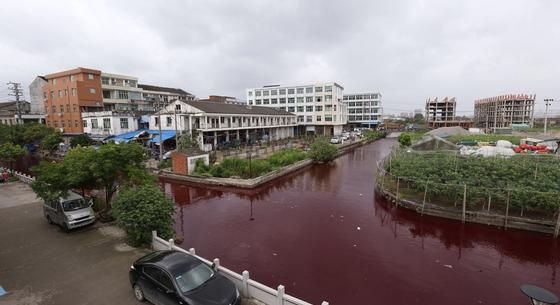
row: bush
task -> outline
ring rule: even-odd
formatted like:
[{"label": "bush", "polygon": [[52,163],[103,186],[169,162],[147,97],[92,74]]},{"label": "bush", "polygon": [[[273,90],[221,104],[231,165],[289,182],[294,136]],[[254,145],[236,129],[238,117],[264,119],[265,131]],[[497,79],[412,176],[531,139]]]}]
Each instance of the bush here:
[{"label": "bush", "polygon": [[324,138],[318,138],[310,146],[309,156],[315,161],[323,162],[328,161],[332,159],[336,156],[337,150],[335,146],[331,144]]},{"label": "bush", "polygon": [[197,159],[195,165],[194,173],[200,175],[207,174],[210,169],[210,166],[206,165],[203,159]]},{"label": "bush", "polygon": [[299,149],[284,149],[272,155],[267,159],[272,166],[277,168],[286,166],[305,159],[307,158],[307,153]]},{"label": "bush", "polygon": [[386,137],[386,133],[381,131],[369,130],[365,130],[367,131],[363,131],[362,136],[365,140],[369,141],[373,141],[381,138],[385,138]]},{"label": "bush", "polygon": [[79,145],[83,147],[89,146],[93,144],[93,141],[88,135],[84,134],[80,134],[70,139],[70,143],[71,147],[75,147]]},{"label": "bush", "polygon": [[119,224],[126,231],[128,242],[134,246],[148,245],[151,241],[151,231],[156,230],[159,236],[165,239],[172,238],[174,234],[172,226],[174,209],[173,203],[168,199],[165,196],[158,187],[154,185],[147,184],[137,187],[128,187],[120,191],[116,199],[113,204],[113,215],[117,220]]},{"label": "bush", "polygon": [[163,160],[158,163],[158,169],[162,169],[169,168],[172,166],[171,160],[169,159],[167,160]]},{"label": "bush", "polygon": [[401,133],[398,138],[398,142],[403,146],[409,146],[412,144],[412,140],[411,136],[407,133]]}]

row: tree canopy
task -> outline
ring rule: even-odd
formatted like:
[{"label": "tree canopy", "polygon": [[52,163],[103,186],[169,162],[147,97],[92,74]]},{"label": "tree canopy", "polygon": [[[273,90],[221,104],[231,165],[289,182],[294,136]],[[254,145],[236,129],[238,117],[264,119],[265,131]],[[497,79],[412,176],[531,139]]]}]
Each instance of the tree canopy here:
[{"label": "tree canopy", "polygon": [[143,164],[145,157],[144,147],[136,143],[124,144],[117,144],[111,143],[96,149],[89,147],[79,147],[71,149],[61,163],[51,163],[43,162],[39,165],[31,169],[36,176],[36,181],[31,186],[39,197],[46,200],[64,194],[71,189],[87,190],[96,189],[103,189],[105,193],[105,202],[109,205],[114,194],[119,186],[127,183],[136,184],[152,180],[145,170]]},{"label": "tree canopy", "polygon": [[15,144],[12,144],[11,142],[7,142],[1,145],[0,146],[0,161],[8,165],[10,169],[13,169],[13,162],[23,156],[27,153],[27,150],[19,145]]},{"label": "tree canopy", "polygon": [[309,156],[315,161],[323,162],[328,161],[334,158],[337,152],[337,148],[334,145],[330,144],[326,138],[317,138],[310,146]]},{"label": "tree canopy", "polygon": [[85,146],[89,146],[93,144],[93,140],[87,135],[85,134],[82,134],[75,136],[70,139],[70,143],[71,147],[76,147],[79,145],[85,147]]}]

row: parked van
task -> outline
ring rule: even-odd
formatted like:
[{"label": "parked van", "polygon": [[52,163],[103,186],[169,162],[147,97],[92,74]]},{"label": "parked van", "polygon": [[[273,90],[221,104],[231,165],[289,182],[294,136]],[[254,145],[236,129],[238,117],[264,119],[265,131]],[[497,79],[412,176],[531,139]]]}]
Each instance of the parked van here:
[{"label": "parked van", "polygon": [[95,215],[93,210],[91,201],[86,201],[83,197],[78,194],[73,192],[69,192],[67,197],[63,198],[59,198],[59,200],[50,202],[43,202],[43,209],[44,215],[49,223],[50,224],[56,224],[62,227],[67,232],[72,229],[88,225],[95,222]]}]

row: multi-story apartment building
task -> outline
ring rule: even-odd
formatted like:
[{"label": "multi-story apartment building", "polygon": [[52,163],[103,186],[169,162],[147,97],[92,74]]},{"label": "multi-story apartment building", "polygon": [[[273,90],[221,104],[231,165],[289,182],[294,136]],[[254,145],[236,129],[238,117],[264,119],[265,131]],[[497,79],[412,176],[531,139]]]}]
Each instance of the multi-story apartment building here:
[{"label": "multi-story apartment building", "polygon": [[433,129],[443,127],[448,127],[457,126],[465,128],[469,128],[472,127],[472,121],[461,118],[456,117],[456,113],[457,103],[455,97],[450,98],[446,97],[440,100],[436,96],[435,100],[430,98],[426,100],[425,107],[425,117],[427,124],[427,128]]},{"label": "multi-story apartment building", "polygon": [[136,130],[139,128],[139,117],[135,112],[125,111],[100,111],[98,112],[86,112],[82,113],[82,118],[83,132],[94,136],[98,136],[101,138],[111,135],[116,135]]},{"label": "multi-story apartment building", "polygon": [[254,105],[280,109],[288,112],[293,113],[297,116],[297,125],[296,134],[304,134],[309,132],[321,135],[337,135],[342,133],[343,127],[347,122],[347,113],[345,104],[343,102],[343,87],[334,82],[322,83],[293,86],[284,86],[276,85],[259,88],[246,89],[248,105]]},{"label": "multi-story apartment building", "polygon": [[103,97],[104,109],[110,111],[114,110],[119,111],[142,110],[148,111],[153,109],[152,105],[142,99],[142,89],[138,87],[138,80],[136,77],[113,74],[105,73],[101,73],[101,84],[103,92]]},{"label": "multi-story apartment building", "polygon": [[190,101],[195,100],[195,96],[179,88],[173,88],[156,86],[143,84],[139,84],[138,87],[142,89],[142,99],[151,103],[160,102],[166,104],[171,101],[177,100],[184,101]]},{"label": "multi-story apartment building", "polygon": [[484,128],[488,131],[493,130],[495,133],[497,129],[504,128],[511,128],[512,125],[519,124],[533,126],[535,101],[536,95],[520,94],[510,94],[481,99],[475,101],[474,112],[474,122],[476,127]]},{"label": "multi-story apartment building", "polygon": [[103,110],[103,102],[100,76],[101,78],[101,71],[92,69],[81,68],[50,74],[44,76],[47,82],[42,86],[43,94],[46,124],[51,127],[59,129],[65,134],[79,134],[83,132],[82,118],[81,113],[86,112],[99,111]]},{"label": "multi-story apartment building", "polygon": [[45,110],[44,108],[43,87],[47,82],[44,76],[37,76],[31,83],[29,86],[30,100],[30,112],[36,114],[44,114]]},{"label": "multi-story apartment building", "polygon": [[[193,95],[181,89],[138,84],[138,78],[132,76],[104,73],[98,70],[81,68],[47,75],[43,77],[37,77],[30,87],[31,94],[40,87],[43,106],[46,112],[47,125],[56,128],[61,128],[64,134],[77,134],[85,132],[95,135],[113,135],[119,132],[139,125],[141,114],[152,113],[157,109],[155,103],[162,102],[161,106],[173,99],[184,100],[195,100]],[[92,126],[92,118],[112,123],[110,128]],[[124,116],[129,120],[128,128],[118,126],[125,125]],[[83,121],[82,117],[88,118]]]},{"label": "multi-story apartment building", "polygon": [[346,106],[348,114],[348,124],[352,127],[363,127],[374,128],[382,123],[382,116],[383,114],[381,98],[381,94],[371,92],[369,93],[349,93],[343,95],[343,101]]},{"label": "multi-story apartment building", "polygon": [[150,117],[150,129],[175,130],[197,135],[202,149],[207,150],[215,149],[218,145],[223,143],[237,141],[241,144],[246,143],[254,143],[260,140],[278,140],[293,137],[296,124],[296,115],[276,108],[209,101],[177,101],[168,104],[158,113]]}]

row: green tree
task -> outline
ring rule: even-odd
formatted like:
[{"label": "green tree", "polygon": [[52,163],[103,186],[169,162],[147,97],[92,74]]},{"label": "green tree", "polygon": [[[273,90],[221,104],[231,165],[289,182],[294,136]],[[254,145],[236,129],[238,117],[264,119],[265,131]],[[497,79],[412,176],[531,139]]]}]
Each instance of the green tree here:
[{"label": "green tree", "polygon": [[58,199],[60,197],[65,197],[71,188],[68,182],[68,173],[63,163],[49,162],[41,162],[40,164],[32,168],[32,172],[37,179],[31,184],[31,187],[38,197],[46,201],[50,201]]},{"label": "green tree", "polygon": [[331,160],[336,156],[337,149],[334,145],[330,144],[326,138],[317,138],[310,146],[309,156],[315,161],[324,162]]},{"label": "green tree", "polygon": [[192,135],[188,134],[185,134],[179,137],[179,138],[177,146],[179,150],[195,149],[199,149],[199,145],[196,132],[195,133],[194,131]]},{"label": "green tree", "polygon": [[10,170],[13,170],[13,162],[23,156],[27,153],[27,151],[19,145],[10,143],[11,142],[3,143],[0,147],[0,161],[1,161],[9,166]]},{"label": "green tree", "polygon": [[398,141],[401,145],[406,146],[410,146],[412,141],[411,136],[407,133],[401,133],[398,138]]},{"label": "green tree", "polygon": [[92,170],[97,179],[98,185],[104,188],[105,192],[105,201],[109,208],[111,200],[119,185],[124,183],[129,180],[133,179],[145,181],[146,177],[146,173],[143,164],[145,157],[145,151],[143,147],[137,143],[119,144],[110,143],[99,148],[94,155]]},{"label": "green tree", "polygon": [[34,142],[41,141],[46,137],[51,134],[58,133],[54,129],[38,123],[31,123],[27,124],[21,125],[21,135],[23,140],[25,144]]},{"label": "green tree", "polygon": [[173,204],[162,192],[156,185],[145,184],[137,187],[127,187],[120,191],[114,203],[112,212],[119,224],[126,231],[129,242],[135,246],[146,245],[151,242],[151,231],[156,230],[159,236],[166,239],[171,238],[174,234],[172,226],[174,209]]},{"label": "green tree", "polygon": [[45,137],[42,142],[42,147],[43,149],[51,152],[57,150],[59,146],[59,144],[63,142],[63,140],[62,136],[60,132],[55,132],[47,135]]},{"label": "green tree", "polygon": [[79,145],[83,147],[92,145],[93,143],[93,141],[88,135],[84,134],[80,134],[80,135],[73,137],[70,139],[70,143],[71,147],[76,147]]},{"label": "green tree", "polygon": [[97,178],[94,171],[94,164],[96,151],[92,148],[88,147],[76,147],[68,152],[63,162],[63,166],[66,173],[67,186],[71,188],[81,189],[82,196],[85,195],[85,190],[90,190],[95,188],[97,184]]}]

